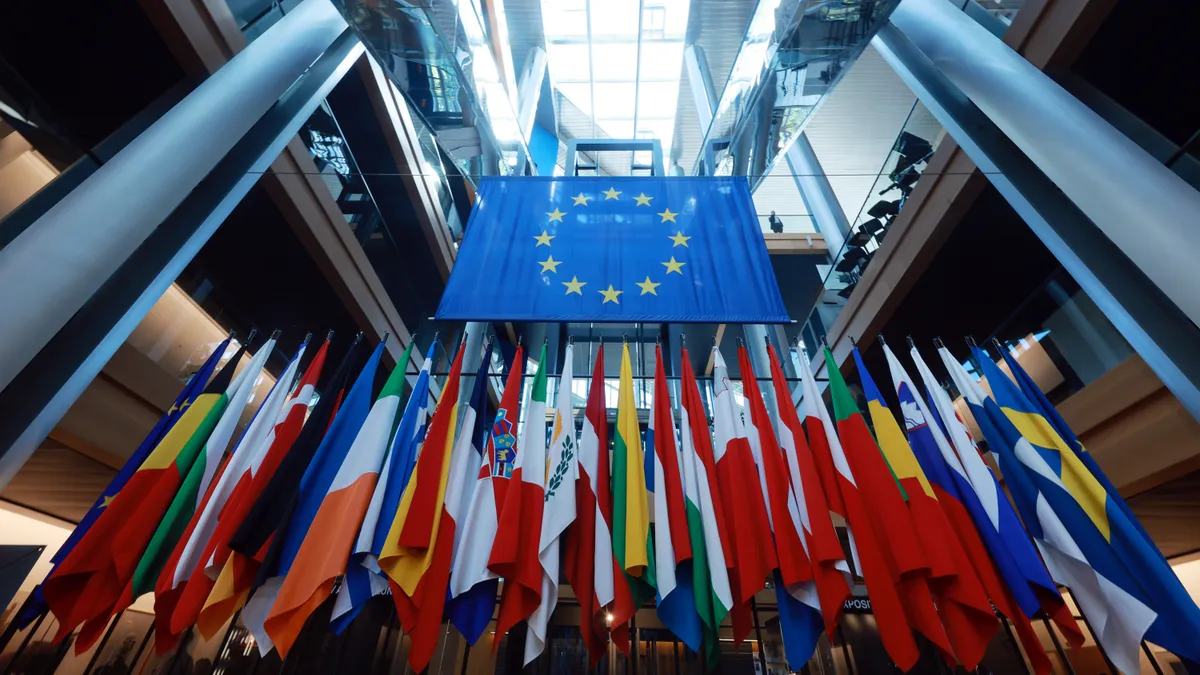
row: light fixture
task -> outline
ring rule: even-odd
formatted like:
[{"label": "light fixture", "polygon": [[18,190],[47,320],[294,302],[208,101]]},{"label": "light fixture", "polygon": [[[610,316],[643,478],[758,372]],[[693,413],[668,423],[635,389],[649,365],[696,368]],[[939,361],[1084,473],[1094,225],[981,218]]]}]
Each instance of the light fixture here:
[{"label": "light fixture", "polygon": [[898,214],[900,207],[899,201],[892,201],[880,200],[868,210],[868,214],[874,218],[884,218],[888,216],[893,216]]}]

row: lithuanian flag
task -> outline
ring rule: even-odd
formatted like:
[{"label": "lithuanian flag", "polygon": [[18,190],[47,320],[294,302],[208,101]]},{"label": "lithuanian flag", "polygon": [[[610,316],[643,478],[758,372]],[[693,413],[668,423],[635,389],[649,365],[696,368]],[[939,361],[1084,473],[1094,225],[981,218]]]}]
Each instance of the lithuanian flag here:
[{"label": "lithuanian flag", "polygon": [[[619,385],[617,422],[613,456],[613,550],[620,567],[625,573],[635,600],[634,608],[655,596],[655,576],[653,546],[650,535],[649,500],[646,479],[645,462],[633,389],[632,371],[628,345],[624,344],[623,349]],[[623,624],[633,616],[614,616],[612,622],[614,626]]]}]

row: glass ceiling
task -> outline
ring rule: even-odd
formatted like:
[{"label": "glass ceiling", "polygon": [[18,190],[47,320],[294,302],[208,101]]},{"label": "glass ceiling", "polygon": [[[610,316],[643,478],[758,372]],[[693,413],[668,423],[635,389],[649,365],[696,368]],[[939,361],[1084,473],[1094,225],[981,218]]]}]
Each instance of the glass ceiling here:
[{"label": "glass ceiling", "polygon": [[679,90],[690,0],[541,0],[542,17],[552,80],[559,93],[591,118],[594,135],[625,139],[660,139],[665,155],[669,156]]}]

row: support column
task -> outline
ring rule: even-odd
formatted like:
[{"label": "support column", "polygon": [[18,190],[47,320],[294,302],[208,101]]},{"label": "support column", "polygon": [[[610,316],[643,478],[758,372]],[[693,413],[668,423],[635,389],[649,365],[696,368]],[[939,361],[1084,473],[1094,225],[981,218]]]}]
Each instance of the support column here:
[{"label": "support column", "polygon": [[1200,208],[1200,193],[975,21],[944,0],[904,0],[889,19],[951,84],[968,97],[1096,226],[1195,323],[1200,323],[1200,294],[1195,292],[1195,252],[1200,250],[1200,228],[1194,227]]},{"label": "support column", "polygon": [[[307,119],[363,53],[363,46],[344,24],[340,35],[293,83],[282,97],[229,149],[211,171],[192,188],[164,220],[155,223],[146,239],[124,253],[128,257],[82,304],[58,332],[39,337],[46,343],[0,394],[0,472],[1,490],[10,480],[175,279],[277,157]],[[105,204],[112,200],[138,203],[143,192],[125,185],[124,176],[117,176],[122,187],[114,194],[101,195]],[[72,209],[73,220],[65,224],[74,227],[83,216]],[[17,329],[6,321],[0,328],[4,334]],[[149,168],[161,170],[172,165],[159,161]],[[296,39],[310,39],[310,33],[299,33]],[[0,270],[10,261],[0,256]],[[306,6],[327,0],[306,0]],[[271,31],[285,25],[281,20]],[[112,167],[116,160],[101,168]]]},{"label": "support column", "polygon": [[714,110],[718,102],[711,75],[704,52],[699,45],[690,45],[685,50],[684,54],[689,84],[693,97],[702,134],[706,135],[712,120]]},{"label": "support column", "polygon": [[0,252],[0,289],[27,289],[21,293],[7,293],[0,311],[0,388],[4,388],[173,211],[296,80],[346,28],[345,21],[328,0],[305,0],[100,168]]},{"label": "support column", "polygon": [[543,83],[547,68],[547,53],[540,47],[533,47],[527,56],[518,81],[518,93],[517,98],[519,127],[526,142],[530,142]]},{"label": "support column", "polygon": [[822,234],[826,242],[831,259],[835,259],[843,247],[851,226],[814,151],[805,134],[801,133],[784,154],[801,198],[810,214],[818,232]]},{"label": "support column", "polygon": [[[888,23],[871,42],[977,166],[1161,380],[1193,416],[1200,420],[1200,329],[1152,278],[1135,264],[1125,249],[1106,236],[1076,203],[1015,144],[1015,140],[998,127],[917,48],[895,24]],[[1154,227],[1166,227],[1189,221],[1155,223]],[[1146,219],[1140,218],[1129,222],[1139,225]],[[1119,195],[1130,196],[1123,188]]]}]

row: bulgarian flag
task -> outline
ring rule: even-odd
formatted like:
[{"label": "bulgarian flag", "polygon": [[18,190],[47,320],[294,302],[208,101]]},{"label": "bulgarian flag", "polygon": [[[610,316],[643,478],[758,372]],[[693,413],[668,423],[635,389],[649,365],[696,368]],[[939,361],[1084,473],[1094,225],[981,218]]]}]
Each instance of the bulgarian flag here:
[{"label": "bulgarian flag", "polygon": [[959,537],[943,509],[942,498],[952,507],[954,500],[943,490],[939,498],[894,416],[886,406],[879,391],[862,361],[859,351],[854,347],[852,351],[880,447],[886,462],[907,496],[907,504],[916,538],[929,565],[929,587],[936,600],[936,608],[953,653],[967,671],[974,670],[982,659],[988,644],[999,628],[994,611]]},{"label": "bulgarian flag", "polygon": [[[594,669],[605,653],[609,630],[605,620],[606,607],[614,603],[613,615],[631,616],[636,611],[627,581],[613,553],[611,534],[612,510],[604,371],[603,343],[598,348],[588,397],[580,443],[579,475],[576,488],[576,519],[568,529],[565,556],[565,572],[580,604],[581,617],[580,628],[582,638],[589,654],[589,666]],[[628,626],[614,625],[612,632],[614,643],[628,655]]]},{"label": "bulgarian flag", "polygon": [[[281,657],[286,657],[308,618],[332,592],[335,579],[343,574],[376,486],[394,426],[407,373],[407,358],[400,360],[389,376],[348,449],[312,520],[264,624]],[[411,354],[411,343],[404,354]]]},{"label": "bulgarian flag", "polygon": [[[309,415],[308,409],[323,368],[328,342],[310,364],[289,406],[288,418],[277,428],[276,438],[245,490],[232,497],[220,515],[218,526],[206,549],[204,575],[193,575],[185,589],[172,621],[181,626],[192,624],[190,613],[198,602],[200,608],[194,622],[202,635],[209,640],[243,606],[252,587],[260,562],[252,556],[261,549],[263,554],[278,521],[274,521],[269,529],[260,509],[279,504],[281,514],[284,500],[289,501],[332,416],[335,402],[346,385],[361,340],[355,340],[328,382],[325,396],[321,396]],[[263,536],[249,556],[234,550],[233,541],[244,528]],[[269,487],[293,476],[292,492],[285,497]]]},{"label": "bulgarian flag", "polygon": [[634,602],[629,614],[616,614],[620,607],[614,607],[613,627],[624,625],[632,619],[637,607],[654,595],[656,587],[654,557],[650,532],[649,499],[646,480],[645,463],[633,390],[632,371],[628,345],[623,346],[619,385],[617,426],[613,454],[613,544],[614,554],[629,583]]},{"label": "bulgarian flag", "polygon": [[415,673],[424,670],[431,659],[440,635],[453,555],[454,521],[446,515],[445,498],[453,452],[454,430],[456,426],[461,372],[464,348],[460,345],[430,424],[427,435],[411,479],[404,492],[379,560],[379,566],[388,575],[393,597],[402,626],[412,640],[408,660]]},{"label": "bulgarian flag", "polygon": [[[543,571],[538,555],[542,526],[546,461],[546,370],[548,366],[546,345],[543,343],[538,362],[538,371],[533,382],[524,426],[519,439],[520,450],[515,459],[512,479],[501,507],[500,518],[488,565],[489,571],[505,580],[497,621],[496,634],[502,636],[518,623],[526,619],[538,608],[541,599]],[[500,644],[498,638],[494,643],[494,648]]]},{"label": "bulgarian flag", "polygon": [[282,423],[285,411],[284,403],[307,344],[302,344],[296,355],[289,363],[256,413],[249,427],[238,442],[232,454],[226,459],[213,482],[174,548],[155,585],[155,614],[164,618],[155,622],[156,646],[158,653],[164,653],[176,645],[182,632],[190,623],[177,630],[171,629],[175,610],[187,582],[201,563],[201,554],[209,541],[217,522],[217,516],[251,464],[258,462],[273,441],[276,424]]},{"label": "bulgarian flag", "polygon": [[[478,603],[490,619],[495,608],[499,577],[488,569],[488,561],[496,538],[500,512],[505,498],[517,451],[516,432],[523,378],[524,355],[522,347],[518,346],[509,371],[499,409],[488,431],[486,444],[463,527],[460,547],[456,550],[449,584],[453,603]],[[470,643],[474,644],[482,634],[469,634],[456,624]]]},{"label": "bulgarian flag", "polygon": [[768,345],[768,354],[776,399],[779,403],[780,429],[779,442],[786,460],[790,486],[795,496],[804,545],[811,565],[815,598],[805,594],[803,601],[810,606],[815,606],[822,615],[826,634],[833,640],[841,617],[845,600],[850,597],[849,568],[829,515],[830,511],[819,477],[814,458],[794,406],[783,403],[793,400],[787,382],[773,347]]},{"label": "bulgarian flag", "polygon": [[702,634],[700,618],[696,609],[692,569],[692,552],[685,506],[679,454],[677,447],[673,412],[666,382],[660,346],[656,346],[656,365],[652,411],[646,436],[647,487],[651,493],[654,506],[654,555],[658,618],[690,649],[697,652],[701,649]]},{"label": "bulgarian flag", "polygon": [[[822,485],[832,510],[846,520],[851,551],[857,572],[864,580],[872,605],[881,641],[889,657],[903,672],[910,669],[919,661],[920,654],[898,588],[899,574],[891,557],[883,548],[887,543],[886,535],[873,520],[865,503],[867,487],[853,471],[817,388],[806,355],[798,357],[810,443],[818,466],[826,466],[834,475],[829,477],[822,471]],[[832,391],[835,397],[850,397],[835,366],[830,375],[831,390],[835,376],[840,388]],[[846,412],[844,399],[841,411]],[[887,489],[896,490],[894,484]]]},{"label": "bulgarian flag", "polygon": [[713,346],[714,377],[714,446],[721,499],[731,534],[730,544],[735,564],[730,576],[735,604],[731,611],[733,615],[733,636],[736,644],[746,638],[752,628],[750,606],[755,594],[764,587],[773,570],[778,566],[766,503],[751,446],[744,427],[741,412],[736,405],[725,362],[718,348]]},{"label": "bulgarian flag", "polygon": [[682,351],[682,398],[680,420],[681,460],[688,530],[693,553],[692,568],[696,610],[702,623],[704,659],[707,669],[711,671],[720,663],[719,631],[721,623],[733,605],[733,600],[727,568],[724,516],[713,479],[715,468],[711,438],[706,415],[688,353],[685,347]]},{"label": "bulgarian flag", "polygon": [[[50,609],[59,620],[63,636],[85,622],[101,623],[110,616],[123,591],[130,583],[141,556],[177,492],[190,465],[216,425],[240,379],[234,379],[235,369],[246,349],[243,344],[233,357],[209,383],[180,419],[163,438],[70,553],[43,584],[43,592]],[[90,632],[97,638],[104,628]],[[83,642],[77,640],[77,650]]]}]

